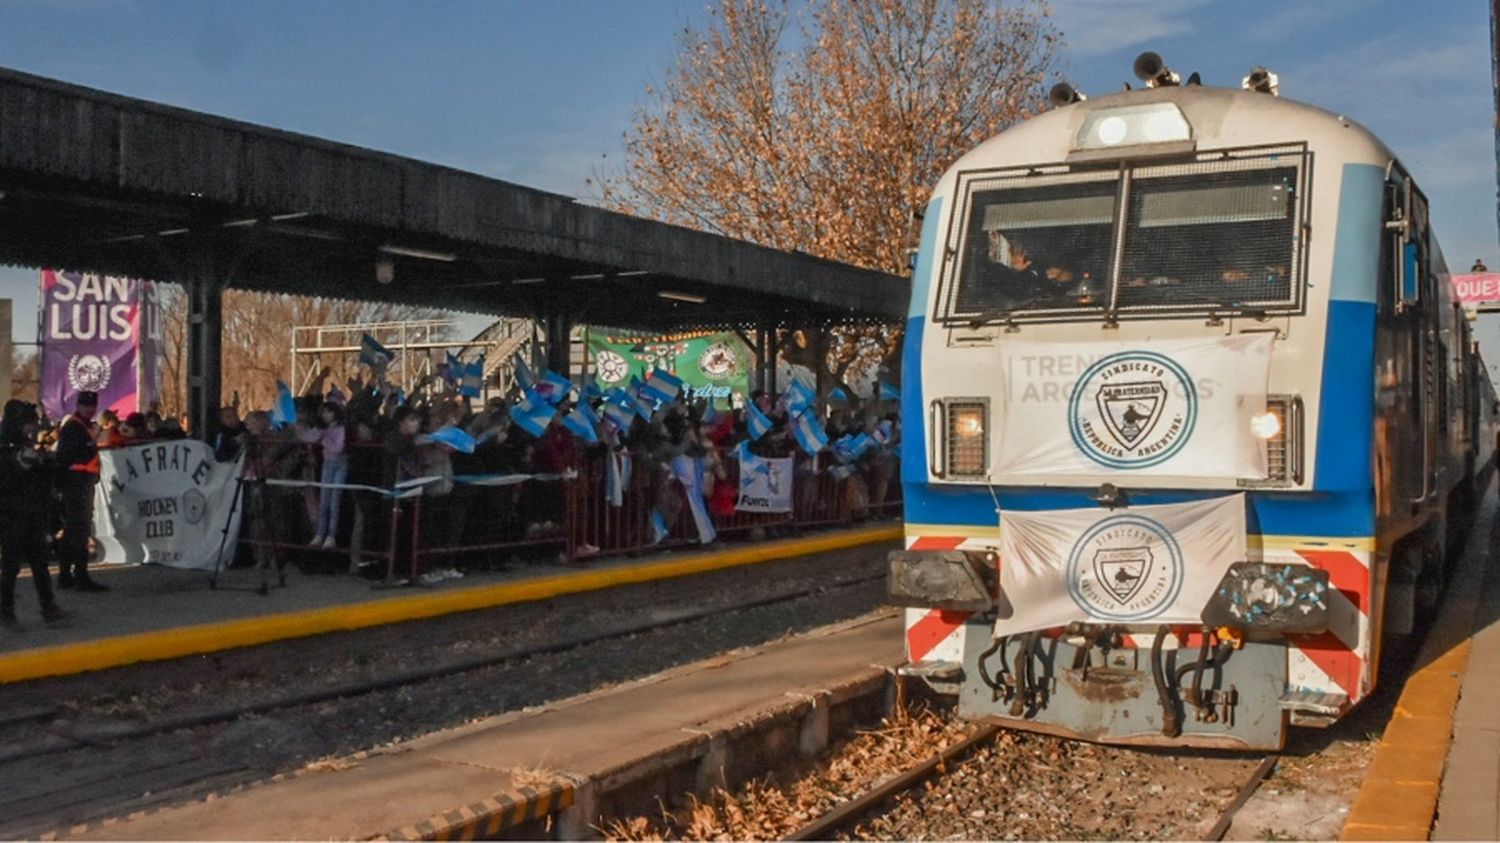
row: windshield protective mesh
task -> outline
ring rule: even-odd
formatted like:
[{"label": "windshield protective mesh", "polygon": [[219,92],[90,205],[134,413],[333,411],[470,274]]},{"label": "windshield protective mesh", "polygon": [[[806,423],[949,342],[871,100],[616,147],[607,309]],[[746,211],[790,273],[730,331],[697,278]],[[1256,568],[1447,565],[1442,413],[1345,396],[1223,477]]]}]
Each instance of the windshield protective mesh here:
[{"label": "windshield protective mesh", "polygon": [[1117,183],[1111,178],[1018,187],[975,188],[963,236],[961,268],[952,313],[977,315],[1022,310],[1101,308],[1108,304],[1108,277],[1117,201]]},{"label": "windshield protective mesh", "polygon": [[940,319],[979,323],[1016,320],[1083,320],[1104,318],[1109,310],[1121,317],[1251,310],[1294,311],[1301,307],[1300,222],[1306,212],[1310,157],[1302,146],[1204,153],[1198,161],[1070,172],[1057,168],[1010,173],[978,172],[959,176],[963,212],[948,233],[948,250],[955,259],[946,265]]},{"label": "windshield protective mesh", "polygon": [[1142,169],[1135,172],[1130,191],[1130,211],[1123,252],[1118,303],[1120,308],[1213,305],[1229,307],[1282,304],[1292,300],[1291,280],[1295,264],[1295,229],[1298,175],[1296,167],[1230,169],[1220,164],[1182,168]]}]

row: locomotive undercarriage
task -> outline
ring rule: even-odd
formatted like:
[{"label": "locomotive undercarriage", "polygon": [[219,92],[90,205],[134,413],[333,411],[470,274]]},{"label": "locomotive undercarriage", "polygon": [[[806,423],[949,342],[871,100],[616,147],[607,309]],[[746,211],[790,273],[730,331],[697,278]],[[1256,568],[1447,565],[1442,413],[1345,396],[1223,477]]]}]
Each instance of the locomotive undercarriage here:
[{"label": "locomotive undercarriage", "polygon": [[977,615],[966,633],[961,675],[950,668],[947,688],[957,690],[959,715],[1058,735],[1108,743],[1278,750],[1284,741],[1287,654],[1285,640],[1215,642],[1209,634],[1196,646],[1178,648],[1166,629],[1155,630],[1150,647],[1128,645],[1126,628],[1075,624],[1058,637],[1035,633],[997,638],[989,635],[993,625]]}]

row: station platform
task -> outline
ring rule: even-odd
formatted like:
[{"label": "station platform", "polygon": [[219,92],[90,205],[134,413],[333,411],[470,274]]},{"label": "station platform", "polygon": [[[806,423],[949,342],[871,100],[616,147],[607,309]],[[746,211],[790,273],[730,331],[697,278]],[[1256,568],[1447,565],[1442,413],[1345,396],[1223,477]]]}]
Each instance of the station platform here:
[{"label": "station platform", "polygon": [[670,552],[635,558],[596,559],[583,566],[529,565],[510,570],[477,573],[425,587],[376,590],[368,581],[350,576],[309,576],[289,567],[286,586],[257,594],[263,575],[254,569],[225,571],[211,591],[208,573],[151,566],[102,570],[95,576],[111,588],[107,593],[60,592],[59,600],[72,616],[62,624],[47,627],[36,621],[35,597],[28,580],[18,583],[18,612],[28,628],[21,632],[0,631],[0,684],[98,670],[140,662],[171,659],[339,631],[345,631],[701,573],[896,540],[903,534],[899,523],[884,524],[816,533],[785,539]]},{"label": "station platform", "polygon": [[670,780],[673,775],[723,776],[734,761],[737,739],[756,732],[752,752],[817,752],[828,741],[830,710],[854,704],[885,706],[891,672],[902,660],[900,614],[888,610],[534,709],[504,714],[354,757],[323,764],[206,801],[64,829],[42,839],[480,839],[510,836],[506,831],[555,814],[564,840],[587,836],[609,794]]},{"label": "station platform", "polygon": [[1444,595],[1443,605],[1427,634],[1341,833],[1344,840],[1500,840],[1500,704],[1500,577],[1500,525],[1492,486]]}]

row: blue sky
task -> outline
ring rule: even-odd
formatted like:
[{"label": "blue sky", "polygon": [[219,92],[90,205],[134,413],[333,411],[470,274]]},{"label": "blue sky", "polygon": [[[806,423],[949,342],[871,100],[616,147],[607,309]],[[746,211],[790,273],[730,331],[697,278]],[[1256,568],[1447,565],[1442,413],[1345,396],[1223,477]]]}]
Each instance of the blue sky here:
[{"label": "blue sky", "polygon": [[[587,196],[585,181],[600,164],[617,163],[632,110],[645,102],[645,86],[661,79],[683,25],[704,20],[707,0],[557,0],[411,3],[386,0],[0,0],[0,65],[116,92],[420,158],[566,194]],[[1482,0],[1442,0],[1417,8],[1410,0],[1054,0],[1051,17],[1065,39],[1059,70],[1087,92],[1117,91],[1138,51],[1154,48],[1184,75],[1197,69],[1208,84],[1236,84],[1251,66],[1264,63],[1280,75],[1283,95],[1341,112],[1372,128],[1394,148],[1426,189],[1449,262],[1462,270],[1477,256],[1498,267],[1488,5]],[[0,295],[16,298],[16,339],[34,336],[35,271],[0,268]]]}]

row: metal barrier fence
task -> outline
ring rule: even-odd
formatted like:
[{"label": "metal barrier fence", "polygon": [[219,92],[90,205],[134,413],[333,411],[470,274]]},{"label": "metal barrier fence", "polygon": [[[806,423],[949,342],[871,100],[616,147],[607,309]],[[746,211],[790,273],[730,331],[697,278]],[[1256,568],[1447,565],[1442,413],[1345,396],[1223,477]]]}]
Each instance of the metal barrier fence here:
[{"label": "metal barrier fence", "polygon": [[[322,486],[308,478],[316,476],[314,460],[294,469],[295,477],[247,482],[241,542],[259,563],[283,565],[292,554],[313,566],[320,559],[348,558],[350,568],[383,563],[387,579],[416,578],[423,572],[479,557],[487,562],[537,556],[568,562],[681,547],[700,542],[684,488],[670,469],[654,460],[635,460],[615,505],[610,499],[608,455],[598,448],[583,453],[575,470],[562,475],[491,475],[461,476],[394,490],[353,483],[342,486],[342,515],[333,546],[308,546]],[[894,460],[883,469],[878,465],[840,477],[826,453],[812,459],[796,455],[790,513],[725,512],[709,513],[719,536],[844,525],[868,517],[899,517],[902,505]],[[720,459],[724,475],[714,481],[739,489],[739,460]],[[663,524],[652,525],[657,513]]]}]

